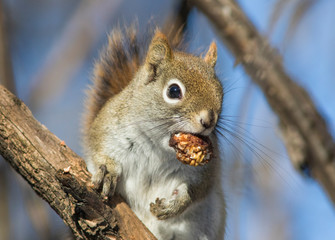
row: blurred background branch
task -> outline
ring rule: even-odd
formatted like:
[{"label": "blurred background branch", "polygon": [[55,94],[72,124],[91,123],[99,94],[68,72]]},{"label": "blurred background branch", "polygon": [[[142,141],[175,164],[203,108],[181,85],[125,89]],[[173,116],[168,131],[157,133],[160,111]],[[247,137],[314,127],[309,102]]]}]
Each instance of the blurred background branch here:
[{"label": "blurred background branch", "polygon": [[0,1],[0,82],[10,90],[10,91],[15,92],[15,84],[13,76],[11,61],[9,50],[10,50],[9,45],[8,39],[7,24],[7,20],[4,8],[2,1]]},{"label": "blurred background branch", "polygon": [[306,91],[295,83],[284,70],[280,56],[269,44],[267,40],[259,34],[235,1],[231,0],[218,1],[214,0],[203,1],[199,0],[191,0],[195,5],[210,19],[218,34],[229,48],[235,56],[237,62],[241,62],[245,70],[254,81],[262,90],[274,112],[278,115],[282,132],[292,163],[299,168],[308,168],[312,176],[322,185],[335,205],[335,144],[325,122],[317,110],[313,102]]},{"label": "blurred background branch", "polygon": [[[281,17],[282,16],[287,12],[291,12],[287,28],[284,39],[284,44],[289,42],[288,41],[293,37],[298,25],[306,14],[308,13],[317,2],[319,0],[277,0],[272,12],[267,31],[266,36],[271,36],[274,30],[276,25]],[[294,5],[292,11],[288,11],[290,10],[290,5]]]},{"label": "blurred background branch", "polygon": [[31,90],[29,105],[34,109],[39,108],[41,104],[60,95],[67,87],[75,74],[79,71],[91,49],[97,42],[105,30],[104,25],[99,23],[108,22],[113,15],[113,11],[116,11],[121,1],[119,0],[112,1],[108,0],[102,0],[98,1],[81,1],[79,5],[63,31],[47,55],[43,66],[40,67],[38,72],[34,78],[33,88]]},{"label": "blurred background branch", "polygon": [[[9,53],[7,33],[6,24],[5,25],[6,20],[3,7],[2,1],[0,1],[0,84],[5,86],[12,91],[15,91],[15,84],[14,84]],[[7,165],[5,165],[3,158],[0,156],[0,202],[0,232],[4,239],[9,239],[10,235],[10,224],[9,201],[8,180],[9,173],[9,169]]]}]

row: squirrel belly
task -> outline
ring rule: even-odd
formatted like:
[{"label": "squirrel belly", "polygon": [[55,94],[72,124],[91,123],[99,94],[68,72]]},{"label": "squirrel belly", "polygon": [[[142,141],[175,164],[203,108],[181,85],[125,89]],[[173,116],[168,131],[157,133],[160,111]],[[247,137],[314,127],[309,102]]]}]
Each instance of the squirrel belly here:
[{"label": "squirrel belly", "polygon": [[[115,192],[120,193],[135,213],[158,239],[166,240],[175,239],[223,239],[225,224],[225,204],[221,187],[221,162],[214,130],[221,111],[223,89],[215,74],[216,52],[216,45],[212,44],[204,58],[172,50],[165,35],[157,31],[150,44],[146,54],[141,62],[133,39],[136,34],[130,31],[125,37],[116,31],[110,37],[109,46],[96,65],[94,84],[89,92],[88,107],[85,118],[84,135],[85,159],[92,176],[92,181],[98,190],[102,186],[102,195],[112,198]],[[171,135],[178,132],[187,132],[191,134],[208,136],[213,144],[213,159],[205,165],[197,167],[186,165],[177,160],[175,150],[168,145]],[[121,70],[126,71],[123,76]]]}]

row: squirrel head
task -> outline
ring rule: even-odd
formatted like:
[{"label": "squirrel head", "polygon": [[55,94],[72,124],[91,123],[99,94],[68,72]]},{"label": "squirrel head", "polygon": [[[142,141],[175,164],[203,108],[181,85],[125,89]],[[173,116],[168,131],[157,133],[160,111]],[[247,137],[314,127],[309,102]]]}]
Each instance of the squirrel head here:
[{"label": "squirrel head", "polygon": [[215,42],[212,42],[207,52],[204,57],[198,57],[187,53],[175,51],[171,49],[166,36],[159,31],[156,31],[148,50],[144,63],[135,79],[136,89],[134,95],[138,100],[138,108],[145,112],[150,119],[155,119],[165,127],[168,133],[181,132],[186,132],[203,135],[209,135],[213,130],[216,125],[221,109],[223,94],[223,89],[215,73],[215,66],[217,58],[217,50]]}]

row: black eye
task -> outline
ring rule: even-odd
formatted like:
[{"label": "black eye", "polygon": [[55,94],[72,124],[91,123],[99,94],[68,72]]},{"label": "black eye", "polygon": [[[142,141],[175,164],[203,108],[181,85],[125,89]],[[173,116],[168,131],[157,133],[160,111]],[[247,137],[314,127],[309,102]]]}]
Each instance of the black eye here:
[{"label": "black eye", "polygon": [[168,89],[167,96],[171,99],[181,99],[182,97],[182,91],[178,84],[172,84]]}]

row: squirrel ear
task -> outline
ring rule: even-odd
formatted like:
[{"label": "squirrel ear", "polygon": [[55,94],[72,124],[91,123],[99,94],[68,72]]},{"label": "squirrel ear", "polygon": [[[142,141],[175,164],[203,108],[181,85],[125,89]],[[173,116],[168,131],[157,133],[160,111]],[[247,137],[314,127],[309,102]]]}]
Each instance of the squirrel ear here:
[{"label": "squirrel ear", "polygon": [[210,46],[209,49],[204,58],[204,61],[212,67],[214,68],[217,60],[217,47],[215,42],[213,41]]},{"label": "squirrel ear", "polygon": [[164,60],[170,60],[172,57],[172,51],[168,43],[167,37],[162,33],[158,30],[157,30],[150,44],[146,59],[146,63],[156,66],[161,62]]}]

